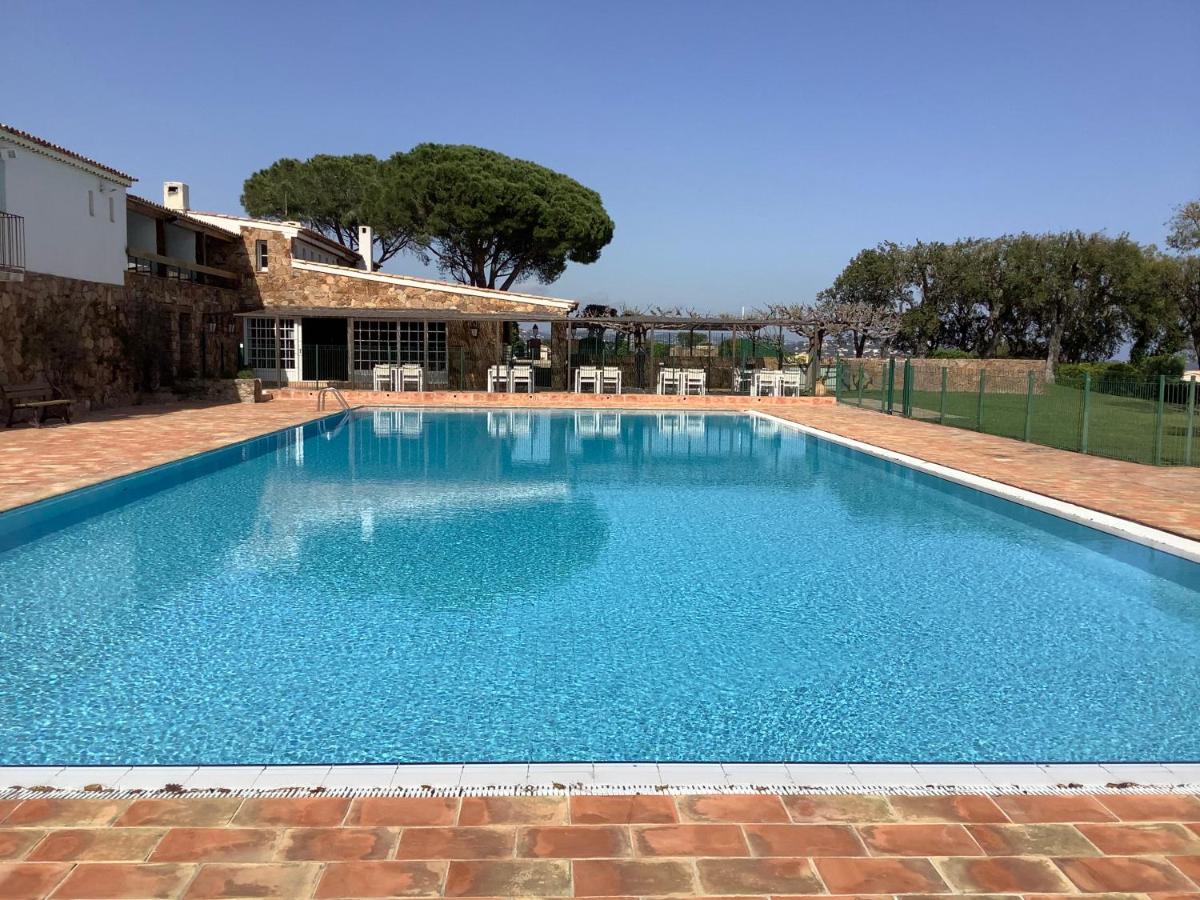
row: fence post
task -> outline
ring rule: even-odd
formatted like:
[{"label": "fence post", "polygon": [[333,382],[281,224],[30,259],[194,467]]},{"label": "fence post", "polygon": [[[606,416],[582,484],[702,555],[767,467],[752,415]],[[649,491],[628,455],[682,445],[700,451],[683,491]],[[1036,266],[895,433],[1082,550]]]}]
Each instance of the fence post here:
[{"label": "fence post", "polygon": [[858,384],[857,388],[858,392],[858,405],[860,409],[863,404],[863,396],[865,377],[865,364],[860,362],[859,367]]},{"label": "fence post", "polygon": [[1158,378],[1158,392],[1156,408],[1156,421],[1154,439],[1154,465],[1162,465],[1164,417],[1165,397],[1165,375],[1160,374]]},{"label": "fence post", "polygon": [[982,432],[983,426],[984,400],[986,381],[986,369],[981,367],[979,371],[979,381],[977,411],[977,430]]},{"label": "fence post", "polygon": [[1188,381],[1187,396],[1186,443],[1185,442],[1184,461],[1185,465],[1192,465],[1192,459],[1194,436],[1194,427],[1197,381],[1193,379]]},{"label": "fence post", "polygon": [[885,412],[890,415],[893,411],[894,405],[894,390],[895,358],[890,357],[887,372],[886,399],[886,408]]},{"label": "fence post", "polygon": [[1088,453],[1089,421],[1090,411],[1090,398],[1091,378],[1090,373],[1085,373],[1084,378],[1084,383],[1080,445],[1080,452],[1085,454]]},{"label": "fence post", "polygon": [[1032,410],[1035,382],[1035,375],[1033,371],[1029,371],[1027,378],[1028,383],[1027,388],[1027,399],[1024,428],[1024,441],[1029,442],[1031,438]]},{"label": "fence post", "polygon": [[835,367],[835,376],[836,380],[835,387],[835,399],[838,404],[842,404],[842,361],[839,357],[836,362]]},{"label": "fence post", "polygon": [[911,359],[906,358],[904,366],[904,383],[902,409],[902,414],[906,417],[911,418],[912,410],[912,385],[913,369]]},{"label": "fence post", "polygon": [[943,425],[945,416],[946,399],[948,383],[948,367],[941,367],[941,374],[940,395],[938,423]]}]

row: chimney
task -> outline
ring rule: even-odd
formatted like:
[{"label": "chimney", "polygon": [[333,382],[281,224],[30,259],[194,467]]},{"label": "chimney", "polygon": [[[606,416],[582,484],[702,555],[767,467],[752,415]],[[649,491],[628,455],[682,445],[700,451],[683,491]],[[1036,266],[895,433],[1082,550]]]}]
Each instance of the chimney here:
[{"label": "chimney", "polygon": [[373,271],[373,233],[371,227],[363,225],[358,227],[358,248],[364,264],[364,269],[369,272]]},{"label": "chimney", "polygon": [[184,212],[189,211],[189,186],[184,182],[168,181],[163,184],[163,206],[169,209]]}]

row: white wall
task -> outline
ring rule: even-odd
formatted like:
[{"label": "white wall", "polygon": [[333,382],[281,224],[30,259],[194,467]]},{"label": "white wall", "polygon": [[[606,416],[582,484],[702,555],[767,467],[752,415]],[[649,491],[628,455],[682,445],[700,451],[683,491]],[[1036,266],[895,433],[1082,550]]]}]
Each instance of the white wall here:
[{"label": "white wall", "polygon": [[136,212],[132,212],[127,215],[127,247],[131,249],[156,253],[156,228],[154,219]]},{"label": "white wall", "polygon": [[164,227],[166,250],[165,256],[189,262],[196,262],[196,232],[168,223]]},{"label": "white wall", "polygon": [[[5,156],[4,210],[24,217],[26,267],[27,271],[116,284],[123,284],[126,265],[126,189],[123,185],[5,141],[0,133],[0,146]],[[89,215],[88,191],[93,191],[94,215]],[[113,220],[109,219],[109,198],[112,198]],[[15,151],[15,157],[9,157],[9,150]]]},{"label": "white wall", "polygon": [[297,236],[293,243],[293,258],[336,265],[340,263],[339,259],[336,255],[317,246]]}]

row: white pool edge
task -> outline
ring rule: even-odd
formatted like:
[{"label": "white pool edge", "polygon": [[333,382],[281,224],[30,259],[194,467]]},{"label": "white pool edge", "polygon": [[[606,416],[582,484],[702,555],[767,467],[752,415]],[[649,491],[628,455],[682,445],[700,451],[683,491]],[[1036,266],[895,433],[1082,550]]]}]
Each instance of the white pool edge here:
[{"label": "white pool edge", "polygon": [[1200,564],[1200,542],[1175,534],[997,481],[839,435],[754,409],[749,409],[745,412],[835,444],[1007,500]]},{"label": "white pool edge", "polygon": [[234,766],[160,766],[0,767],[0,799],[55,796],[166,796],[223,794],[289,796],[312,794],[389,796],[448,796],[495,795],[761,793],[897,794],[919,795],[1035,793],[1039,794],[1200,793],[1200,763],[1128,764],[858,764],[606,763]]}]

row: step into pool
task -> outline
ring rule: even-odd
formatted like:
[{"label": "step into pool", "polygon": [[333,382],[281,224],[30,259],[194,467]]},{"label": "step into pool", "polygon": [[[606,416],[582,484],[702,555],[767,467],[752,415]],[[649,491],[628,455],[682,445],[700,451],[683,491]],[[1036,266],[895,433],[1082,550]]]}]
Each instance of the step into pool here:
[{"label": "step into pool", "polygon": [[1198,760],[1200,747],[1200,565],[805,434],[765,417],[736,414],[366,409],[345,413],[0,515],[0,765],[581,761],[1046,762]]}]

